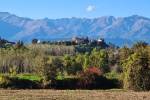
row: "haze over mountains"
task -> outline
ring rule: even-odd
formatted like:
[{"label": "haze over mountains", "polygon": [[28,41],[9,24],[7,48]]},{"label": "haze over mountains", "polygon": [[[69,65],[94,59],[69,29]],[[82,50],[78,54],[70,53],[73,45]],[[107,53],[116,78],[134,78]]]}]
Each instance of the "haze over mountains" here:
[{"label": "haze over mountains", "polygon": [[104,38],[108,41],[114,43],[118,45],[128,44],[132,43],[136,41],[142,40],[147,42],[150,43],[150,19],[148,18],[136,15],[131,16],[127,17],[122,17],[118,18],[111,16],[105,16],[97,18],[90,19],[86,18],[72,18],[52,19],[47,19],[49,18],[34,20],[36,19],[25,18],[14,15],[7,12],[0,12],[0,36],[2,37],[13,41],[22,40],[26,42],[31,40],[35,38],[43,40],[63,40],[70,39],[74,36],[81,36],[83,37],[88,36],[91,38],[97,38],[99,37]]}]

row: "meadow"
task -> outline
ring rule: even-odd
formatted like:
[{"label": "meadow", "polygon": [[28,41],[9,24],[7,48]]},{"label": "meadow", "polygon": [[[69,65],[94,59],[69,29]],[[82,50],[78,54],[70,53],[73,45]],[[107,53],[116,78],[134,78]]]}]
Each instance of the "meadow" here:
[{"label": "meadow", "polygon": [[0,90],[0,100],[150,100],[150,92],[135,92],[131,91],[115,90]]}]

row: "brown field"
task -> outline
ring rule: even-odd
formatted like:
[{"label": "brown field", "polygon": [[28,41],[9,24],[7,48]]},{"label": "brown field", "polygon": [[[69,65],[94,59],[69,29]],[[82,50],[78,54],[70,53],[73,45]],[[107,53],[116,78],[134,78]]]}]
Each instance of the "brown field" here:
[{"label": "brown field", "polygon": [[130,91],[116,90],[110,90],[106,91],[98,90],[0,90],[0,100],[150,100],[150,92],[134,92]]}]

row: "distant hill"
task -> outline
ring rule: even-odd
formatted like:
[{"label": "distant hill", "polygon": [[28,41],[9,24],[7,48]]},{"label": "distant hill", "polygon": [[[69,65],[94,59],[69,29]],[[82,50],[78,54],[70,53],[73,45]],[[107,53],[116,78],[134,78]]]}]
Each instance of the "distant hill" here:
[{"label": "distant hill", "polygon": [[7,39],[15,41],[18,40],[29,41],[33,39],[33,38],[37,38],[43,40],[64,40],[72,38],[74,36],[81,36],[83,37],[88,36],[91,38],[96,38],[101,37],[106,39],[106,41],[114,43],[118,45],[129,44],[130,44],[136,41],[142,40],[147,42],[150,43],[150,19],[148,18],[136,15],[125,17],[116,18],[112,16],[105,16],[97,18],[90,19],[86,18],[72,18],[52,19],[47,19],[49,18],[34,20],[34,19],[19,17],[15,15],[11,14],[7,12],[0,12],[0,36]]}]

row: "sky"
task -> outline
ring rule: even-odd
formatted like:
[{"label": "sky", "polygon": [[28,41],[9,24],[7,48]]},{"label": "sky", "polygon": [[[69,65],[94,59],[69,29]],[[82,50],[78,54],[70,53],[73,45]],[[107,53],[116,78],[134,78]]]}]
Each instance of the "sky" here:
[{"label": "sky", "polygon": [[47,18],[53,19],[62,18],[69,18],[73,17],[86,18],[94,18],[102,16],[107,16],[124,17],[134,15],[138,15],[148,17],[150,18],[150,0],[0,0],[0,12],[8,12],[16,15],[22,17],[27,17],[36,19]]}]

